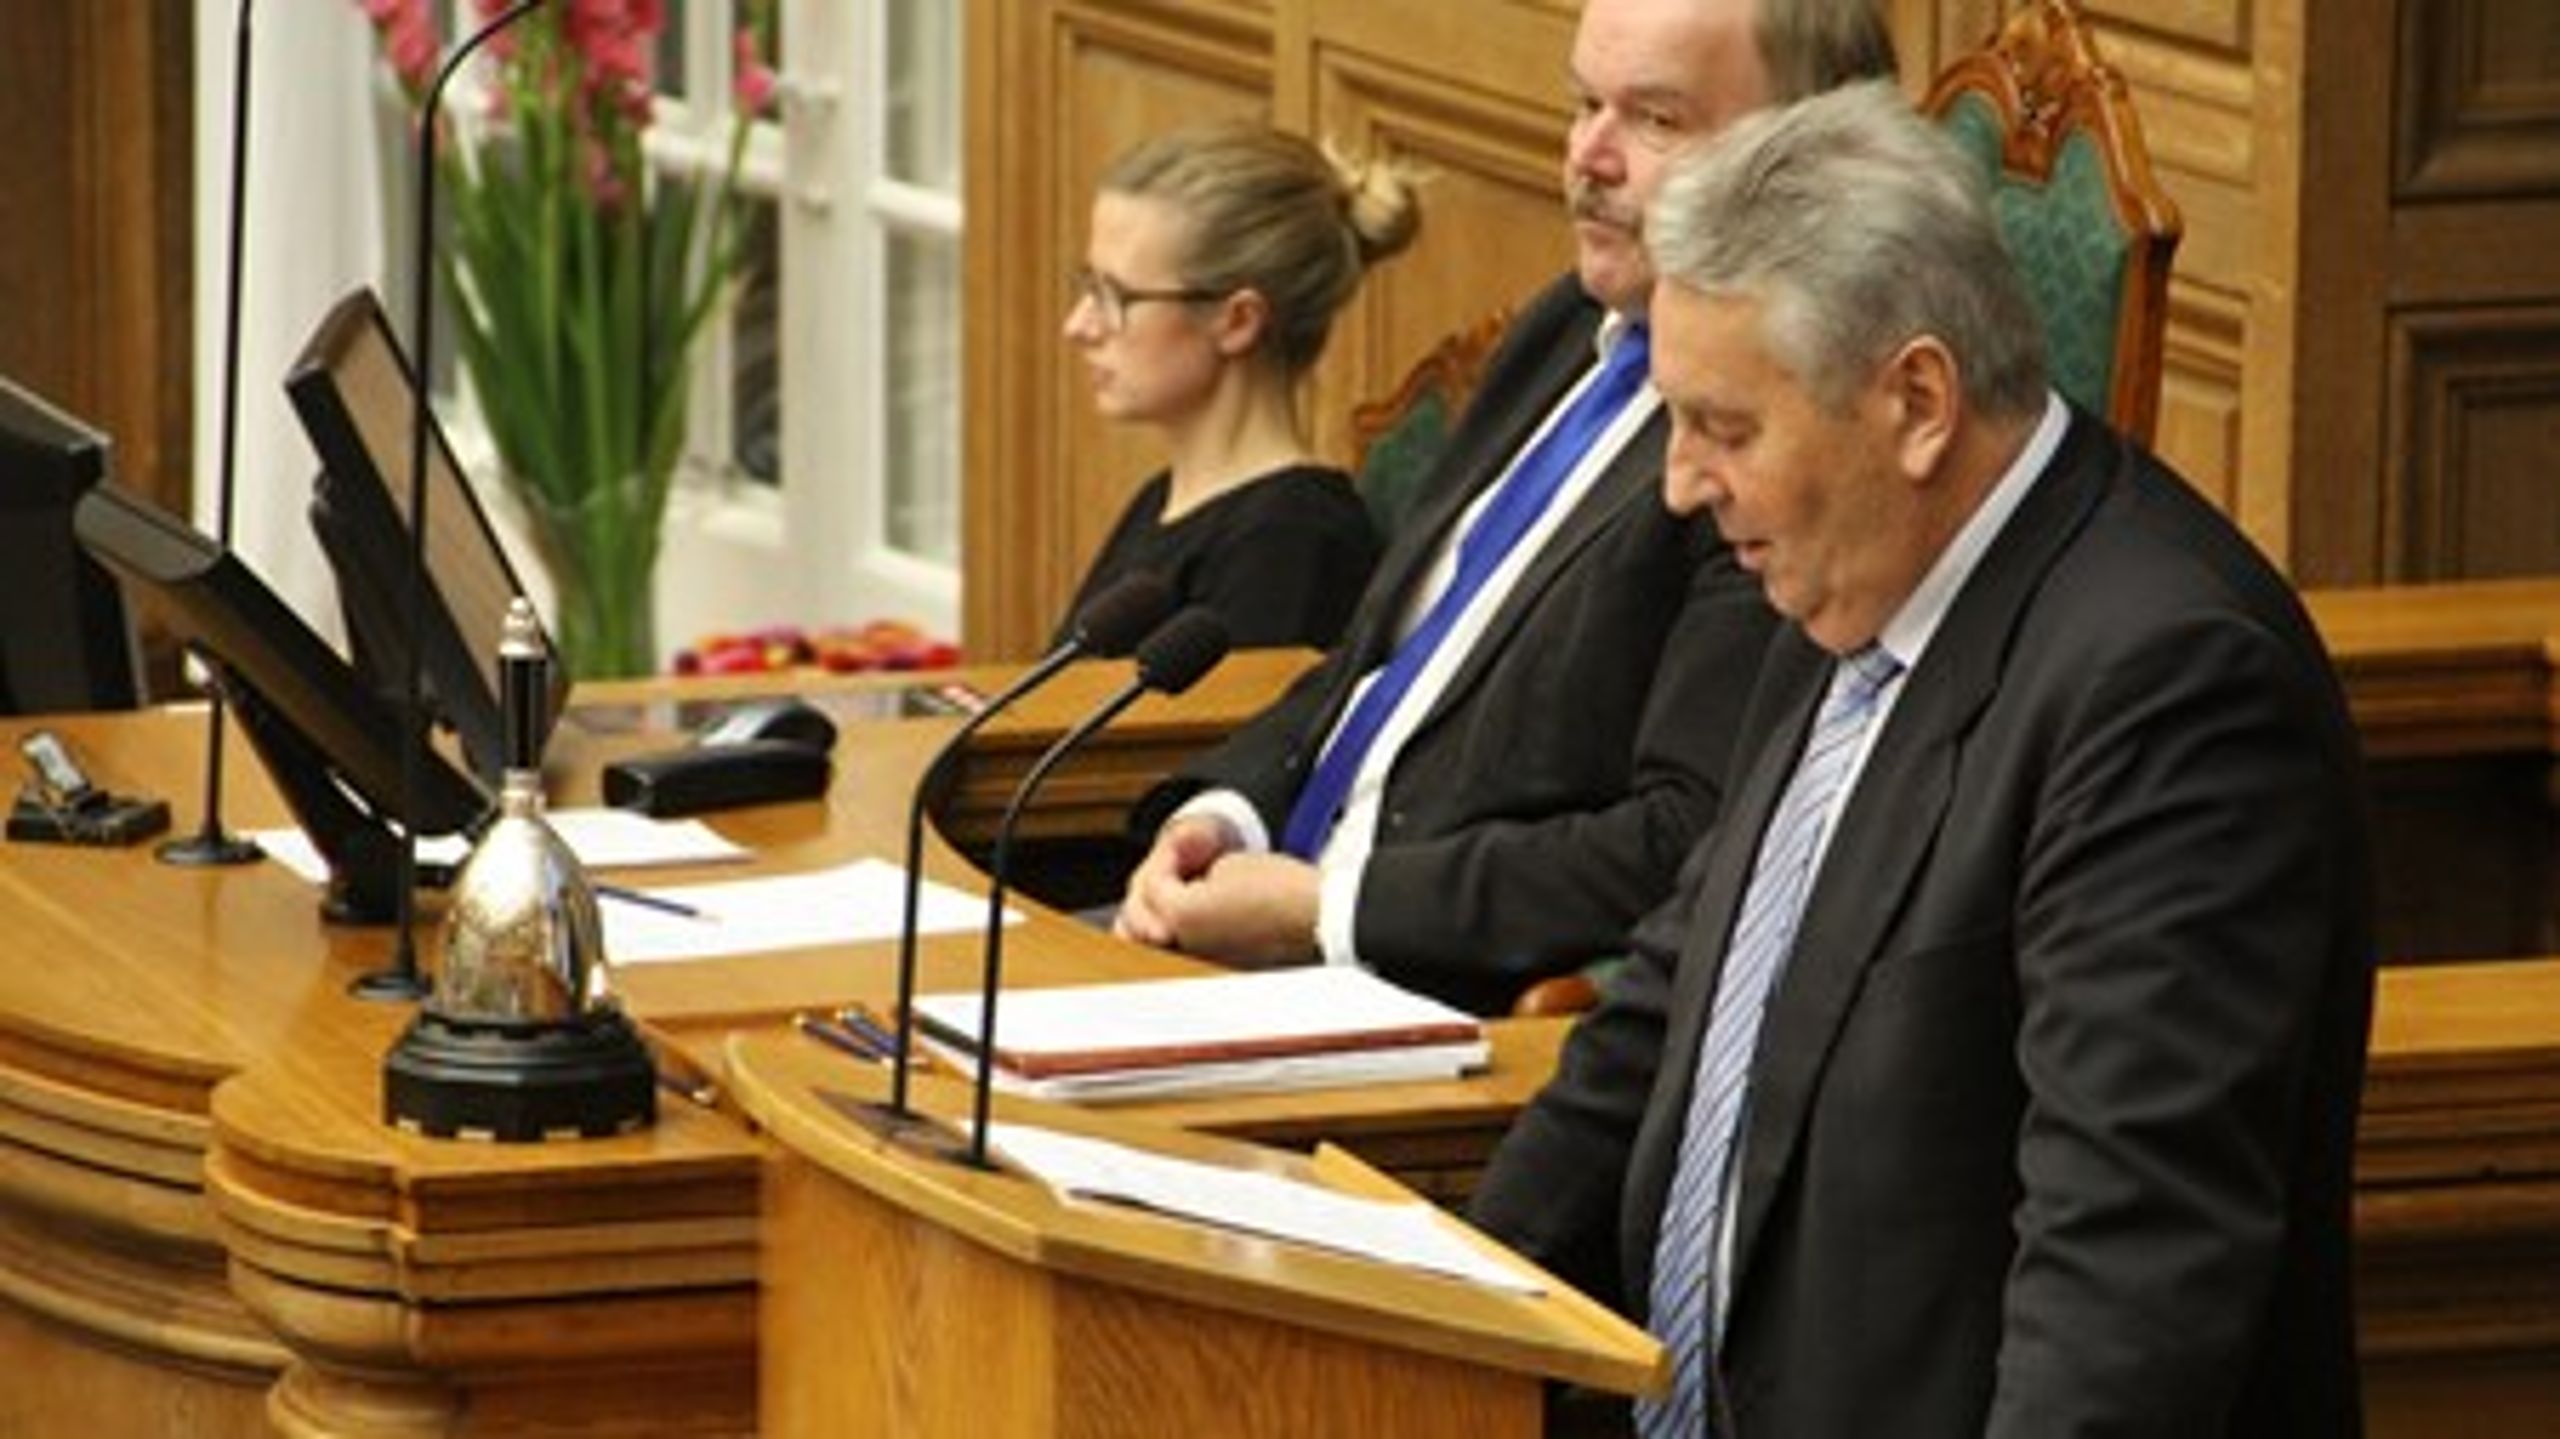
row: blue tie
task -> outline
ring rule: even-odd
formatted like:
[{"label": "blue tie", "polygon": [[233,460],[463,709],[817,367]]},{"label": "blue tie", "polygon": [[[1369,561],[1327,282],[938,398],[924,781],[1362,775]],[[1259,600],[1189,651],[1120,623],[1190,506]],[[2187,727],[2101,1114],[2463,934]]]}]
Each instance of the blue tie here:
[{"label": "blue tie", "polygon": [[1649,1330],[1671,1350],[1674,1386],[1663,1400],[1637,1402],[1637,1428],[1644,1439],[1698,1439],[1708,1433],[1707,1375],[1717,1236],[1748,1075],[1768,997],[1791,952],[1814,874],[1813,858],[1882,691],[1900,671],[1900,662],[1873,644],[1843,659],[1791,779],[1765,831],[1718,982],[1699,1059],[1674,1176],[1657,1239],[1651,1285]]},{"label": "blue tie", "polygon": [[1640,387],[1647,373],[1648,334],[1641,326],[1630,326],[1612,346],[1595,376],[1532,450],[1525,453],[1461,542],[1454,577],[1415,628],[1394,651],[1336,731],[1292,809],[1282,832],[1281,849],[1310,860],[1322,847],[1377,736],[1455,622],[1502,561],[1546,509],[1565,480]]}]

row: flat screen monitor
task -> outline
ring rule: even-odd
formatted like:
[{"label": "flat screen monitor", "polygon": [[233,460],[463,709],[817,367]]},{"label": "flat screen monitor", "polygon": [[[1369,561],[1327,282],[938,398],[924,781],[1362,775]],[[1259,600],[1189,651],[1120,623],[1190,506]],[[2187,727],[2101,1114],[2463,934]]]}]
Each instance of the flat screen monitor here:
[{"label": "flat screen monitor", "polygon": [[[78,541],[204,662],[302,828],[331,866],[327,908],[334,918],[378,922],[394,915],[405,781],[399,710],[362,684],[349,664],[239,558],[193,528],[111,484],[100,484],[83,496],[73,514]],[[430,746],[419,763],[415,813],[419,835],[451,833],[471,827],[489,808],[483,788]]]},{"label": "flat screen monitor", "polygon": [[132,627],[114,580],[75,542],[72,507],[109,469],[109,445],[104,436],[12,381],[0,377],[0,714],[131,708],[138,700],[138,656]]},{"label": "flat screen monitor", "polygon": [[[288,372],[286,390],[323,467],[311,503],[312,523],[334,572],[356,669],[379,693],[405,697],[407,691],[413,391],[413,373],[372,290],[360,287],[332,306]],[[454,730],[473,770],[494,785],[505,757],[497,657],[509,603],[524,591],[491,523],[430,414],[426,497],[427,529],[421,684],[431,714]],[[546,726],[557,717],[569,682],[554,648]]]}]

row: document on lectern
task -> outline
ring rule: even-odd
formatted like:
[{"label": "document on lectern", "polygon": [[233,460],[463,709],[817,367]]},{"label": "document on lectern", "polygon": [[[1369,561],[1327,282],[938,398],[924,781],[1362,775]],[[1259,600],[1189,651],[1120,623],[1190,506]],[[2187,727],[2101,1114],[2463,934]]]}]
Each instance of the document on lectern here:
[{"label": "document on lectern", "polygon": [[[865,859],[818,871],[756,875],[736,880],[623,891],[602,906],[607,955],[616,964],[698,960],[890,939],[899,935],[904,913],[905,869],[885,861]],[[929,934],[975,930],[986,922],[987,899],[929,880],[919,887],[918,933]],[[1018,923],[1020,912],[1007,908],[1002,922]]]},{"label": "document on lectern", "polygon": [[[1004,992],[997,1011],[992,1081],[1007,1090],[1052,1100],[1093,1101],[1292,1089],[1453,1078],[1486,1065],[1490,1046],[1476,1017],[1353,967],[1314,967]],[[966,1072],[975,1068],[981,996],[964,992],[923,996],[915,1004],[919,1029],[930,1047]]]},{"label": "document on lectern", "polygon": [[1183,1160],[1107,1141],[1029,1125],[997,1122],[987,1129],[990,1148],[1061,1193],[1113,1200],[1213,1224],[1436,1273],[1526,1295],[1544,1292],[1539,1279],[1469,1242],[1448,1217],[1421,1200],[1384,1200],[1349,1194],[1282,1175]]}]

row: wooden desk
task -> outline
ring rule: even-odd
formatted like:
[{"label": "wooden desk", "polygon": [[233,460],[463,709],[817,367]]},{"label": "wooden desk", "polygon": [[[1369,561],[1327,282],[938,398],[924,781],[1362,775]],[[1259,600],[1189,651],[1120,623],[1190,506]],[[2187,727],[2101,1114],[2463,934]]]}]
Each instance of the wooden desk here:
[{"label": "wooden desk", "polygon": [[2560,578],[2311,592],[2305,599],[2335,659],[2366,749],[2378,864],[2380,937],[2385,954],[2402,963],[2560,952],[2560,728]]},{"label": "wooden desk", "polygon": [[[388,959],[388,935],[323,926],[312,890],[274,865],[195,872],[157,865],[148,852],[9,844],[0,854],[0,1356],[0,1434],[87,1432],[382,1435],[515,1432],[557,1425],[585,1434],[745,1433],[753,1428],[759,1141],[730,1113],[669,1101],[651,1131],[606,1141],[504,1147],[414,1139],[380,1123],[380,1061],[409,1015],[348,997],[346,983]],[[776,867],[800,868],[901,850],[906,796],[950,722],[916,720],[848,731],[830,801],[739,812],[718,823]],[[624,971],[633,1011],[705,1047],[735,1025],[890,990],[893,947],[880,943],[731,962]],[[1180,703],[1144,700],[1097,750],[1111,784],[1068,789],[1074,803],[1119,805],[1189,737],[1224,728],[1304,660],[1246,657]],[[156,713],[56,719],[109,788],[189,799],[200,791],[201,717]],[[1009,945],[1009,978],[1025,984],[1183,972],[1193,967],[1031,907]],[[986,737],[992,768],[963,777],[961,813],[1010,788],[1003,776],[1119,682],[1123,669],[1071,674]],[[603,691],[598,732],[566,731],[556,747],[588,773],[600,753],[652,744],[636,727],[662,694]],[[1516,1072],[1474,1098],[1446,1085],[1426,1113],[1488,1131],[1534,1083]],[[282,813],[244,745],[228,767],[235,827],[277,823]],[[923,947],[928,986],[975,983],[976,941],[959,935]],[[1322,1132],[1325,1098],[1252,1116]],[[944,878],[973,883],[967,864],[937,841],[926,866]]]},{"label": "wooden desk", "polygon": [[[489,1433],[555,1424],[589,1434],[737,1433],[752,1428],[759,1144],[734,1115],[671,1102],[647,1134],[562,1146],[502,1148],[410,1139],[379,1123],[379,1064],[406,1015],[347,998],[346,980],[383,962],[386,936],[324,928],[308,888],[271,866],[214,872],[166,869],[140,850],[108,852],[0,845],[0,1362],[0,1433],[111,1432],[200,1435]],[[2560,958],[2400,969],[2386,977],[2367,1110],[2359,1204],[2365,1330],[2378,1435],[2440,1433],[2448,1413],[2510,1421],[2482,1432],[2537,1432],[2560,1407],[2560,1023]],[[2524,596],[2512,631],[2481,638],[2511,595],[2489,586],[2458,614],[2421,613],[2408,631],[2349,597],[2313,597],[2365,723],[2396,726],[2414,747],[2510,746],[2548,766],[2556,600]],[[1506,1029],[1495,1076],[1471,1086],[1192,1106],[1175,1118],[1238,1135],[1300,1142],[1327,1133],[1463,1187],[1485,1141],[1542,1075],[1560,1031],[1553,1023]],[[707,1059],[730,1027],[888,987],[885,945],[623,973],[631,1006]],[[830,801],[723,816],[721,826],[786,867],[898,850],[909,783],[941,730],[922,721],[849,734]],[[1114,807],[1173,750],[1257,704],[1294,666],[1237,663],[1179,706],[1145,701],[1102,746],[1116,783],[1076,797],[1092,813]],[[188,715],[63,720],[109,787],[168,795],[192,824],[202,728]],[[1016,981],[1170,972],[1182,966],[1034,910],[1007,954]],[[1016,766],[1113,681],[1084,675],[988,738]],[[230,765],[233,824],[273,823],[276,805],[244,747]],[[928,982],[954,985],[974,977],[974,942],[925,945]],[[1008,785],[991,766],[965,781],[958,814],[990,814]],[[631,724],[665,701],[653,690],[606,691]],[[603,733],[563,741],[585,757],[645,738]],[[966,883],[967,864],[937,842],[928,868]]]}]

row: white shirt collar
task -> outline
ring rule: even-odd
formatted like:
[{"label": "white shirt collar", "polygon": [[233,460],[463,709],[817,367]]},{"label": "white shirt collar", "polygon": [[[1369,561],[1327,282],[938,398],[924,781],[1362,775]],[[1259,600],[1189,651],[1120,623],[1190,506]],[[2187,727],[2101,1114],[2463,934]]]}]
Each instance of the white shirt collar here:
[{"label": "white shirt collar", "polygon": [[2059,395],[2049,391],[2044,411],[2023,448],[1879,634],[1878,643],[1908,670],[1914,668],[1974,569],[2058,450],[2070,423],[2070,411]]}]

